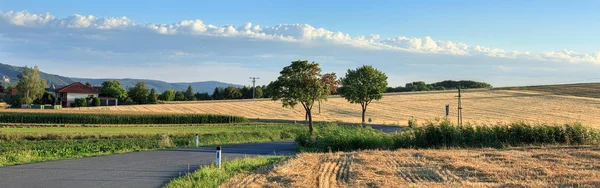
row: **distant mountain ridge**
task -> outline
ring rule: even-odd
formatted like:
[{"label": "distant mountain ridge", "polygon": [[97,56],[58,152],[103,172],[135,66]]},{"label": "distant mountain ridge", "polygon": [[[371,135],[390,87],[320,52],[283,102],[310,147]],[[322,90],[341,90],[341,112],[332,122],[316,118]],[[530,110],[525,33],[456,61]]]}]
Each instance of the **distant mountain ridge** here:
[{"label": "distant mountain ridge", "polygon": [[[141,79],[129,79],[131,78],[119,79],[105,78],[101,79],[83,78],[72,78],[58,75],[50,74],[43,72],[43,70],[40,70],[40,75],[42,79],[46,80],[49,85],[53,84],[57,86],[64,86],[70,84],[74,82],[83,82],[81,83],[89,82],[93,85],[101,85],[102,82],[109,80],[118,80],[123,86],[127,88],[135,86],[138,81],[142,81],[146,83],[149,89],[153,88],[161,92],[167,89],[182,90],[186,90],[189,85],[191,85],[195,92],[206,92],[210,94],[214,91],[214,88],[219,87],[225,87],[233,85],[234,86],[241,87],[241,85],[214,81],[193,82],[187,83],[170,83],[162,81],[157,80]],[[19,81],[17,75],[22,71],[23,67],[14,66],[0,63],[0,77],[5,76],[9,77],[12,83]]]}]

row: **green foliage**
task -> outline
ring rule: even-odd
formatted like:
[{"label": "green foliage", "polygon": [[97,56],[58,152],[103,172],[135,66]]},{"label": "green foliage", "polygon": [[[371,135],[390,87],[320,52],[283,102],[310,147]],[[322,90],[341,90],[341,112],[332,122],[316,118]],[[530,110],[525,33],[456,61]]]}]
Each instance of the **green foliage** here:
[{"label": "green foliage", "polygon": [[445,80],[445,81],[428,84],[422,81],[413,82],[411,83],[407,83],[404,87],[400,86],[395,88],[391,87],[386,88],[386,92],[400,92],[419,91],[442,90],[458,89],[459,87],[463,89],[491,88],[493,87],[488,83],[466,80],[457,81],[451,80]]},{"label": "green foliage", "polygon": [[101,106],[101,102],[100,99],[95,97],[95,98],[92,99],[92,106]]},{"label": "green foliage", "polygon": [[185,99],[190,101],[195,99],[194,94],[194,93],[193,89],[191,85],[190,84],[184,94],[185,95]]},{"label": "green foliage", "polygon": [[37,104],[54,104],[55,100],[54,94],[49,92],[44,92],[43,96],[40,98],[37,99],[32,103]]},{"label": "green foliage", "polygon": [[109,80],[111,81],[106,81],[101,84],[99,95],[105,97],[109,97],[116,98],[120,101],[126,102],[127,98],[128,98],[128,94],[119,81],[113,80]]},{"label": "green foliage", "polygon": [[199,93],[199,92],[194,95],[194,96],[196,100],[211,100],[211,96],[207,93]]},{"label": "green foliage", "polygon": [[315,101],[318,101],[327,99],[329,92],[326,88],[324,83],[321,80],[321,69],[318,63],[298,60],[291,63],[291,65],[284,67],[277,80],[273,82],[270,86],[272,100],[281,100],[283,107],[292,107],[292,108],[298,104],[302,105],[308,117],[309,123],[309,130],[311,134],[314,131],[311,111]]},{"label": "green foliage", "polygon": [[75,100],[75,104],[76,106],[74,107],[84,107],[88,106],[88,100],[85,98],[78,98],[76,99]]},{"label": "green foliage", "polygon": [[411,128],[415,128],[417,125],[417,121],[414,117],[410,117],[412,118],[408,120],[408,127]]},{"label": "green foliage", "polygon": [[217,100],[221,100],[225,99],[225,92],[224,88],[220,87],[216,87],[213,92],[212,97],[212,99]]},{"label": "green foliage", "polygon": [[374,100],[379,100],[383,97],[383,93],[385,92],[388,82],[387,81],[388,77],[382,72],[368,65],[365,65],[354,70],[348,70],[345,77],[341,78],[342,86],[338,90],[341,96],[348,100],[351,103],[357,103],[361,105],[362,109],[362,122],[365,123],[365,113],[369,104]]},{"label": "green foliage", "polygon": [[180,91],[176,91],[175,93],[175,97],[174,100],[177,101],[185,101],[186,99],[184,92]]},{"label": "green foliage", "polygon": [[255,158],[243,158],[230,161],[226,161],[222,163],[222,168],[220,169],[215,165],[202,166],[200,169],[192,173],[172,180],[163,187],[167,188],[194,187],[217,187],[237,174],[250,172],[262,166],[265,166],[279,162],[288,158],[284,157],[257,157]]},{"label": "green foliage", "polygon": [[197,124],[220,123],[228,123],[247,122],[246,118],[238,116],[220,115],[194,114],[146,114],[142,115],[134,114],[81,114],[55,113],[32,113],[10,112],[0,113],[0,123],[46,123],[69,124]]},{"label": "green foliage", "polygon": [[224,90],[225,92],[225,97],[228,99],[241,99],[243,95],[240,89],[234,86],[229,86]]},{"label": "green foliage", "polygon": [[318,129],[318,133],[314,139],[310,139],[310,135],[299,135],[297,138],[298,143],[306,150],[315,151],[328,151],[330,147],[334,151],[345,151],[361,149],[386,149],[409,148],[430,148],[453,147],[497,147],[531,145],[563,144],[570,145],[595,144],[600,143],[600,135],[598,131],[593,129],[587,128],[579,124],[553,125],[528,125],[524,123],[515,123],[508,125],[458,126],[454,125],[447,121],[443,121],[438,123],[428,122],[423,126],[414,128],[406,131],[393,134],[386,134],[380,131],[369,128],[365,128],[345,126],[339,126],[330,124],[324,125]]},{"label": "green foliage", "polygon": [[151,89],[147,100],[148,104],[157,104],[158,98],[158,94],[157,94],[155,89],[153,89],[155,88]]},{"label": "green foliage", "polygon": [[29,68],[26,65],[18,76],[19,80],[16,86],[19,92],[19,98],[21,104],[31,104],[37,99],[41,98],[44,94],[44,90],[47,86],[46,81],[40,78],[40,73],[38,67],[34,65],[33,69]]},{"label": "green foliage", "polygon": [[161,96],[162,96],[161,100],[166,101],[171,101],[175,100],[175,91],[172,89],[168,89],[164,91]]},{"label": "green foliage", "polygon": [[148,99],[149,91],[145,83],[146,82],[138,82],[135,86],[128,91],[128,95],[132,100],[135,104],[146,104],[148,103]]}]

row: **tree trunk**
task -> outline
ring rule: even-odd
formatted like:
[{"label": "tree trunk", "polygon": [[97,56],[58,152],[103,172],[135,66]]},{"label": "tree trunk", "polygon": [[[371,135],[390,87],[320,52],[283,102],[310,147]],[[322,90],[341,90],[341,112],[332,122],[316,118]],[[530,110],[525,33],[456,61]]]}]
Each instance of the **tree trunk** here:
[{"label": "tree trunk", "polygon": [[366,121],[365,120],[365,115],[366,109],[364,106],[362,109],[362,124],[364,125]]},{"label": "tree trunk", "polygon": [[314,131],[312,117],[310,110],[306,112],[308,113],[307,114],[309,122],[309,131],[311,135],[312,135]]},{"label": "tree trunk", "polygon": [[308,121],[309,118],[308,117],[309,115],[307,111],[305,114],[305,121]]}]

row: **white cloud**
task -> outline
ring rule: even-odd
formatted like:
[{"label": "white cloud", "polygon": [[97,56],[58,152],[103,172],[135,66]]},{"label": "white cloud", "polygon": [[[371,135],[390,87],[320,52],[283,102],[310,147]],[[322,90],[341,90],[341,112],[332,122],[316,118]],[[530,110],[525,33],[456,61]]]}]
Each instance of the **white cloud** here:
[{"label": "white cloud", "polygon": [[[195,64],[203,62],[244,62],[234,66],[233,70],[260,70],[276,72],[289,61],[300,59],[319,60],[327,70],[336,71],[342,75],[344,71],[352,66],[364,64],[379,64],[391,73],[403,75],[395,77],[419,79],[426,76],[433,79],[466,78],[464,71],[473,74],[473,79],[485,79],[495,73],[511,74],[524,73],[520,70],[543,72],[559,70],[566,72],[599,70],[596,65],[600,64],[600,51],[592,54],[587,54],[564,50],[554,52],[534,53],[523,51],[513,51],[452,41],[436,40],[428,36],[421,38],[404,37],[382,38],[378,35],[360,36],[351,36],[346,33],[317,28],[307,24],[281,24],[273,26],[264,26],[248,23],[238,26],[231,25],[215,26],[200,20],[185,20],[170,24],[150,23],[138,23],[126,17],[111,17],[101,18],[91,15],[75,15],[64,18],[57,18],[49,13],[36,14],[25,11],[17,12],[0,12],[0,53],[5,61],[36,62],[46,62],[50,64],[93,64],[101,63],[107,66],[118,66],[128,64],[152,66],[146,62],[184,63]],[[173,68],[164,69],[148,68],[139,71],[153,71],[158,70],[173,71],[173,73],[158,74],[154,79],[169,80],[158,75],[177,74]],[[59,71],[64,69],[49,65],[45,67]],[[422,72],[423,67],[428,67],[431,72]],[[447,73],[460,70],[461,74]],[[519,69],[520,66],[537,68]],[[542,78],[547,75],[539,74]],[[413,80],[404,80],[399,83]]]}]

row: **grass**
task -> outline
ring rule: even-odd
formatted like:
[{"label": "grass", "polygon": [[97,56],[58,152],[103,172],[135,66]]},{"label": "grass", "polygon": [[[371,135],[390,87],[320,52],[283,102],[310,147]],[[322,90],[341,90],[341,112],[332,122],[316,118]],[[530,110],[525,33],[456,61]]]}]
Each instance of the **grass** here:
[{"label": "grass", "polygon": [[215,165],[202,166],[201,168],[194,172],[172,180],[163,187],[168,188],[191,187],[207,188],[212,187],[216,187],[231,178],[240,173],[249,173],[261,167],[276,163],[286,159],[286,157],[258,157],[254,158],[242,158],[223,162],[221,170]]},{"label": "grass", "polygon": [[373,150],[346,152],[318,153],[301,153],[294,158],[277,165],[270,170],[238,175],[223,184],[222,187],[600,187],[598,165],[600,161],[600,146],[582,146],[580,147],[525,147],[502,149],[425,149]]},{"label": "grass", "polygon": [[448,121],[429,122],[420,127],[414,128],[410,130],[393,134],[386,134],[378,130],[367,128],[340,126],[333,124],[322,124],[317,126],[317,132],[314,137],[306,133],[300,133],[296,140],[305,151],[349,151],[361,149],[386,149],[409,148],[435,148],[458,147],[498,147],[532,145],[554,145],[558,144],[573,145],[596,144],[600,143],[600,134],[597,130],[585,127],[580,124],[552,125],[531,125],[523,123],[515,123],[503,125],[457,126]]},{"label": "grass", "polygon": [[[478,124],[495,124],[499,122],[506,123],[522,121],[529,123],[539,124],[547,122],[552,123],[564,123],[579,122],[587,126],[600,128],[600,118],[595,118],[600,112],[600,100],[595,98],[587,98],[556,95],[525,91],[497,90],[483,90],[471,91],[467,90],[463,94],[463,117],[465,122],[472,122]],[[193,102],[189,103],[175,104],[143,105],[110,107],[110,111],[92,108],[53,110],[46,110],[45,113],[114,113],[118,114],[163,113],[229,114],[243,116],[252,119],[304,120],[304,113],[302,108],[289,109],[281,107],[280,101],[258,100],[230,100],[224,101]],[[457,111],[457,92],[439,92],[386,94],[382,100],[373,102],[367,111],[366,115],[373,120],[372,124],[400,124],[406,126],[406,122],[413,117],[419,122],[445,116],[445,105],[450,104],[449,119],[455,123]],[[316,110],[313,114],[315,121],[361,123],[361,114],[360,105],[348,103],[345,99],[333,96],[326,101],[322,102],[320,115]],[[2,111],[30,111],[39,112],[39,110],[27,110],[11,109]]]},{"label": "grass", "polygon": [[200,146],[273,141],[280,140],[293,140],[299,132],[307,131],[306,125],[278,124],[260,125],[256,124],[246,125],[236,125],[207,126],[163,127],[46,127],[42,126],[29,128],[0,128],[0,166],[64,159],[104,155],[137,151],[141,151],[177,147],[195,147],[195,134],[199,134]]}]

